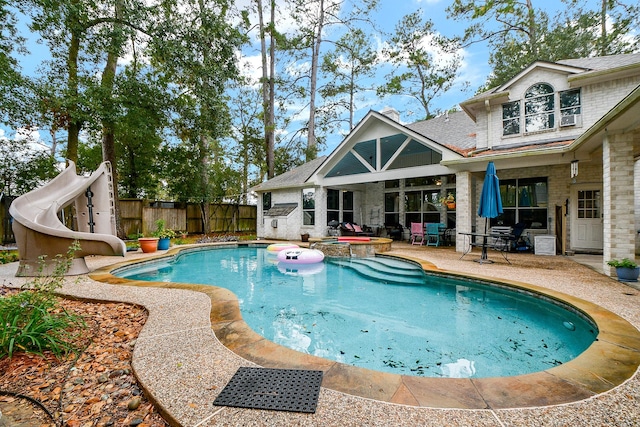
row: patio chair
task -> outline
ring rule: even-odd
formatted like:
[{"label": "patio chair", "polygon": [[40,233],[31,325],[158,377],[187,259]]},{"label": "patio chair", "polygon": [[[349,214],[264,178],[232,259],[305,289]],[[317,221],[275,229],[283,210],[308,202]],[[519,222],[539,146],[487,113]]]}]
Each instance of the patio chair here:
[{"label": "patio chair", "polygon": [[513,236],[512,238],[511,249],[518,252],[522,252],[531,250],[532,246],[528,236],[523,236],[523,233],[526,227],[525,223],[521,222],[514,225],[512,234]]},{"label": "patio chair", "polygon": [[440,223],[426,223],[426,232],[425,241],[427,246],[439,246],[440,242]]},{"label": "patio chair", "polygon": [[412,245],[424,245],[425,241],[424,227],[422,223],[415,223],[411,222],[411,230],[410,239]]},{"label": "patio chair", "polygon": [[402,240],[403,230],[404,232],[404,227],[400,224],[399,223],[391,224],[385,223],[385,231],[387,236],[393,240]]},{"label": "patio chair", "polygon": [[493,226],[490,230],[491,237],[489,237],[487,242],[487,246],[493,249],[505,252],[509,252],[511,249],[513,238],[513,228],[510,226]]}]

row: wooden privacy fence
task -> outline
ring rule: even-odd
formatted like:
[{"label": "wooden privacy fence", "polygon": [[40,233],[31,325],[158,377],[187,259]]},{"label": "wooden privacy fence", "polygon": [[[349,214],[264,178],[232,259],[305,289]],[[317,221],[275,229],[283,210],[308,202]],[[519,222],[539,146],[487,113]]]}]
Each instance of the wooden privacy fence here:
[{"label": "wooden privacy fence", "polygon": [[[145,235],[151,235],[156,228],[156,221],[160,219],[165,220],[165,228],[195,234],[241,232],[255,232],[257,228],[257,207],[250,205],[240,205],[228,203],[215,203],[202,205],[193,203],[155,202],[138,199],[120,199],[121,224],[126,236],[141,233]],[[207,226],[203,228],[203,217]]]},{"label": "wooden privacy fence", "polygon": [[[195,234],[243,232],[255,232],[257,228],[257,207],[250,205],[240,205],[227,203],[211,204],[206,204],[204,208],[204,218],[207,225],[206,231],[203,227],[202,205],[188,203],[158,202],[139,199],[120,199],[121,225],[126,236],[141,234],[151,235],[156,228],[156,221],[162,218],[165,222],[165,228]],[[1,244],[16,243],[11,226],[11,218],[8,211],[10,205],[15,197],[3,196],[0,200],[0,226]],[[71,221],[68,226],[74,228]]]}]

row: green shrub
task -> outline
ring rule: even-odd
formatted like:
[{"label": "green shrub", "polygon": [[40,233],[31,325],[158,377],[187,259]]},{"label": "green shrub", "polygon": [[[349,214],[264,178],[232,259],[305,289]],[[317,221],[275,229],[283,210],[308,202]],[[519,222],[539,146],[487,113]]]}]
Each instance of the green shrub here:
[{"label": "green shrub", "polygon": [[[8,296],[0,297],[0,357],[12,357],[15,352],[20,351],[42,354],[47,350],[59,357],[78,350],[74,343],[81,334],[75,331],[86,327],[82,318],[69,313],[59,305],[55,291],[62,286],[64,275],[69,269],[74,253],[79,247],[76,241],[65,256],[57,256],[54,272],[50,275],[40,275],[24,285],[21,292]],[[45,260],[41,258],[40,271],[42,272],[45,265]]]},{"label": "green shrub", "polygon": [[0,264],[4,264],[13,262],[18,261],[19,257],[17,251],[13,250],[4,250],[0,252]]},{"label": "green shrub", "polygon": [[627,258],[623,258],[622,260],[618,260],[614,259],[607,262],[607,264],[613,267],[620,268],[629,268],[633,269],[637,267],[638,265],[636,262]]},{"label": "green shrub", "polygon": [[160,219],[156,221],[156,229],[153,233],[154,238],[155,237],[162,238],[174,238],[176,234],[173,230],[165,228],[165,221],[162,219]]}]

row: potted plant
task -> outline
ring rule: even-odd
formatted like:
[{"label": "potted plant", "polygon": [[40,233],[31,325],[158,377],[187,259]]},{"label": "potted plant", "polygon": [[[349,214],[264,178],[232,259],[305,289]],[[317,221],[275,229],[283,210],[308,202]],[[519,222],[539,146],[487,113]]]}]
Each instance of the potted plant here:
[{"label": "potted plant", "polygon": [[159,250],[165,250],[169,249],[170,243],[171,238],[175,237],[175,233],[173,230],[165,228],[165,222],[162,218],[156,221],[156,229],[153,234],[153,235],[159,239],[158,241],[157,248]]},{"label": "potted plant", "polygon": [[640,268],[636,262],[627,258],[620,260],[613,259],[606,263],[611,266],[616,268],[616,273],[619,281],[624,282],[637,282],[640,272]]},{"label": "potted plant", "polygon": [[155,252],[158,248],[158,246],[159,238],[155,237],[139,237],[138,240],[140,247],[141,250],[145,253],[150,253]]},{"label": "potted plant", "polygon": [[446,197],[441,197],[439,200],[440,204],[444,204],[448,209],[452,209],[452,210],[456,208],[456,204],[455,197],[453,193],[449,192]]}]

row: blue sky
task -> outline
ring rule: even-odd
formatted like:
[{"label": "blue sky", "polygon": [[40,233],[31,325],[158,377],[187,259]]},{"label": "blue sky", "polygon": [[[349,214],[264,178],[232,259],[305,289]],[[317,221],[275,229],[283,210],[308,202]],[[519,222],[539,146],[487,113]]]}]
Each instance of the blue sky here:
[{"label": "blue sky", "polygon": [[[383,31],[391,34],[402,17],[419,9],[423,11],[423,17],[432,21],[436,32],[450,37],[462,35],[468,23],[455,21],[447,18],[446,8],[453,3],[449,0],[379,0],[379,6],[372,18]],[[476,90],[484,84],[491,70],[488,63],[490,53],[486,43],[476,43],[459,52],[462,58],[462,64],[456,84],[446,93],[433,100],[432,111],[444,111],[457,107],[459,103],[473,96]],[[410,123],[421,119],[424,115],[422,108],[410,97],[394,96],[380,98],[373,91],[361,94],[362,99],[356,103],[355,124],[371,110],[380,111],[387,107],[392,107],[399,111],[401,123]],[[552,19],[558,12],[566,10],[566,4],[558,0],[532,0],[534,7],[543,9]],[[288,133],[303,127],[309,111],[301,111],[291,108],[285,113],[287,117],[293,117],[299,119],[287,129],[282,131],[285,139]],[[319,154],[329,154],[343,139],[348,133],[349,129],[344,125],[341,130],[327,137],[326,146]],[[257,44],[252,48],[247,48],[244,52],[257,74],[260,64]],[[383,80],[390,67],[383,64],[375,80],[379,85]],[[374,37],[372,43],[380,48],[383,41]],[[340,35],[330,34],[328,29],[325,38],[337,39]],[[582,0],[595,5],[598,0]],[[323,49],[328,49],[331,43],[326,43]]]},{"label": "blue sky", "polygon": [[[452,1],[424,0],[380,0],[379,7],[373,18],[382,29],[388,32],[392,32],[395,25],[403,16],[420,8],[424,11],[424,16],[434,22],[436,31],[448,36],[459,35],[463,33],[466,24],[447,19],[445,9]],[[475,44],[462,51],[463,61],[463,66],[460,72],[459,84],[455,85],[449,92],[435,100],[433,104],[434,109],[446,110],[454,107],[462,101],[472,96],[479,86],[484,83],[490,71],[488,64],[489,53],[486,44]],[[375,110],[379,111],[386,107],[392,107],[401,111],[401,122],[411,122],[417,120],[411,114],[412,109],[408,105],[407,100],[397,96],[384,99],[377,98],[374,93],[369,93],[357,105],[358,109],[355,118],[356,122],[360,119],[370,110]],[[29,56],[21,58],[21,64],[23,72],[30,75],[35,74],[43,59],[48,58],[48,50],[46,46],[38,44],[33,37],[28,44],[28,48],[31,52]],[[566,5],[556,0],[533,0],[534,6],[543,8],[553,16],[558,9],[563,9]],[[336,134],[328,139],[326,149],[320,154],[329,154],[342,139],[342,135],[346,134],[348,130],[343,128],[341,134]],[[255,48],[248,47],[244,53],[248,58],[257,55]],[[462,82],[470,82],[467,91],[462,92]],[[48,132],[42,131],[39,135],[46,136]],[[238,4],[247,2],[247,0],[239,0]],[[373,43],[380,43],[377,38]],[[3,129],[0,128],[0,137]]]}]

